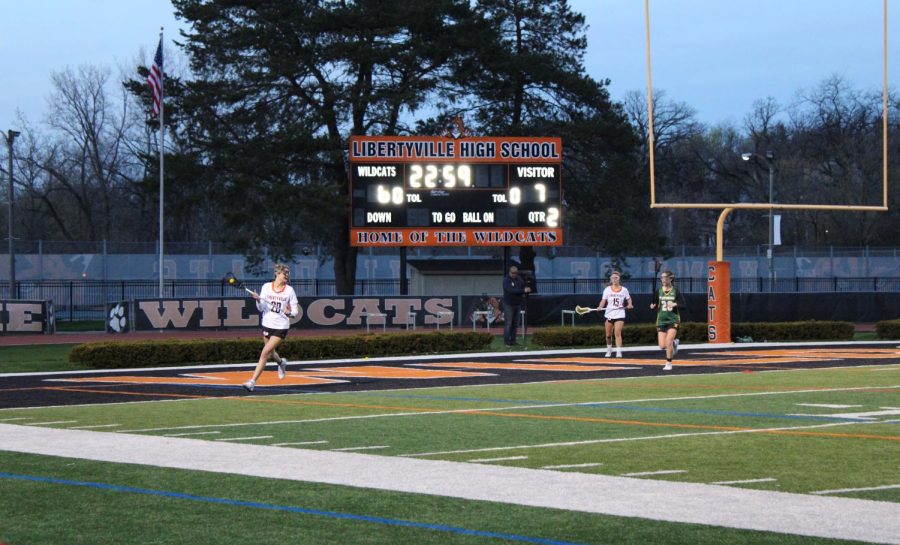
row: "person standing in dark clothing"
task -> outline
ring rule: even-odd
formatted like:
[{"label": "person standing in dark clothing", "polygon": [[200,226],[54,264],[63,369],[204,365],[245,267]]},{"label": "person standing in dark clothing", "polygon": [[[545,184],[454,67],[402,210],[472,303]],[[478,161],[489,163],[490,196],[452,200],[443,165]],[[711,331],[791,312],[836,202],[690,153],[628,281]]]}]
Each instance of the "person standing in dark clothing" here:
[{"label": "person standing in dark clothing", "polygon": [[519,312],[523,304],[523,300],[525,295],[531,292],[530,288],[526,286],[524,280],[519,276],[517,266],[511,266],[508,275],[503,282],[503,304],[504,326],[504,341],[507,346],[514,346],[516,342],[517,325],[519,320]]}]

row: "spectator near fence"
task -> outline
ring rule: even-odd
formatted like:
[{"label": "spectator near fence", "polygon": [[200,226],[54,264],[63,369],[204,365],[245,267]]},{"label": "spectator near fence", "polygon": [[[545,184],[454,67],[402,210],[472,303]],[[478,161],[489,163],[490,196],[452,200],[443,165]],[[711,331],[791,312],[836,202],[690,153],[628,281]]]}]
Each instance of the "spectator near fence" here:
[{"label": "spectator near fence", "polygon": [[518,317],[526,295],[532,290],[526,286],[524,281],[518,274],[518,268],[515,266],[511,266],[508,275],[503,282],[503,313],[505,317],[504,328],[504,341],[507,346],[512,346],[516,344],[516,340]]}]

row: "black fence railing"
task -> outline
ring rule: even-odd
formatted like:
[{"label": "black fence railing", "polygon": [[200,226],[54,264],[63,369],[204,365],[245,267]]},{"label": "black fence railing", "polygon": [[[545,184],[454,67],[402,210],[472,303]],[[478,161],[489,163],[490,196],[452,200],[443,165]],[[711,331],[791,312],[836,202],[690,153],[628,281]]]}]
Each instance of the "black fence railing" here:
[{"label": "black fence railing", "polygon": [[[17,281],[15,293],[10,294],[9,281],[0,281],[0,298],[53,301],[57,320],[103,320],[107,302],[136,299],[152,299],[159,296],[159,283],[154,280],[46,280],[42,281]],[[900,277],[858,278],[825,277],[811,278],[776,278],[771,283],[768,277],[731,279],[731,293],[818,293],[863,292],[900,293]],[[244,292],[219,281],[197,280],[168,280],[163,283],[163,298],[245,296]],[[606,284],[602,279],[537,279],[537,294],[601,294]],[[291,284],[299,297],[325,297],[338,295],[334,280],[305,279],[292,279]],[[400,280],[380,279],[361,279],[356,281],[355,295],[376,296],[400,295]],[[708,279],[702,277],[678,278],[676,284],[686,293],[705,293]],[[654,283],[652,278],[631,278],[623,282],[634,295],[650,295]],[[498,296],[502,288],[498,280],[497,291]]]}]

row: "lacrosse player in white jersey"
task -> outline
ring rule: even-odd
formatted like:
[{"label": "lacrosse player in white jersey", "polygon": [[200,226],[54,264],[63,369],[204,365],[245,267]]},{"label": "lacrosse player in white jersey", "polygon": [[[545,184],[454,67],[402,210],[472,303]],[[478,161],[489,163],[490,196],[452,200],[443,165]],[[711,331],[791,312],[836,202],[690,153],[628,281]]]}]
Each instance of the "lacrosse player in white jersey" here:
[{"label": "lacrosse player in white jersey", "polygon": [[298,316],[299,310],[299,304],[294,289],[288,284],[289,278],[289,266],[279,263],[274,266],[275,275],[274,280],[263,285],[259,294],[251,292],[262,315],[261,322],[265,344],[259,358],[258,363],[250,380],[241,385],[247,390],[253,391],[257,381],[270,357],[274,356],[278,364],[278,379],[284,379],[285,375],[287,360],[279,356],[276,350],[287,335],[290,327],[290,318]]},{"label": "lacrosse player in white jersey", "polygon": [[609,358],[612,354],[612,338],[614,332],[616,347],[616,358],[622,358],[622,336],[627,310],[633,309],[632,301],[628,289],[620,284],[621,276],[618,271],[613,271],[610,276],[610,285],[605,288],[598,309],[604,309],[606,345],[607,349],[605,357]]}]

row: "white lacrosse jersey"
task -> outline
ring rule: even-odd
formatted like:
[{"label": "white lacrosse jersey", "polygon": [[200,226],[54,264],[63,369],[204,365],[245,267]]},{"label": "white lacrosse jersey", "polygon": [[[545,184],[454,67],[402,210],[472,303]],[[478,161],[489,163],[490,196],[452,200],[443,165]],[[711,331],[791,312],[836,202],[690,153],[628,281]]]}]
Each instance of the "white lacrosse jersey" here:
[{"label": "white lacrosse jersey", "polygon": [[608,319],[624,319],[626,315],[625,309],[630,296],[628,289],[622,285],[619,292],[613,291],[612,286],[607,286],[604,290],[602,298],[608,302],[604,310],[604,316]]},{"label": "white lacrosse jersey", "polygon": [[[266,282],[259,292],[260,298],[257,302],[257,308],[262,313],[261,326],[273,329],[290,329],[290,317],[296,317],[299,312],[299,304],[295,293],[292,287],[286,284],[281,291],[275,291],[271,282]],[[290,315],[284,310],[290,305]]]}]

